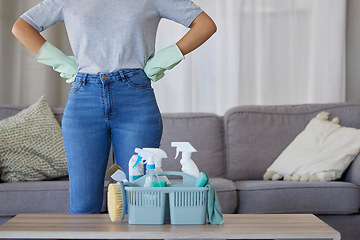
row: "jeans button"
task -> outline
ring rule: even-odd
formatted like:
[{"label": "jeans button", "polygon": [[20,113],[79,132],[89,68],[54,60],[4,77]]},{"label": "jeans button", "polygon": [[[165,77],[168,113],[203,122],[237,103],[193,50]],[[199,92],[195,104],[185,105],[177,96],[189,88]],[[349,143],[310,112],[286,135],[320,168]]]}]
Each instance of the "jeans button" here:
[{"label": "jeans button", "polygon": [[102,78],[104,79],[102,80],[107,80],[108,78],[108,77],[104,75]]}]

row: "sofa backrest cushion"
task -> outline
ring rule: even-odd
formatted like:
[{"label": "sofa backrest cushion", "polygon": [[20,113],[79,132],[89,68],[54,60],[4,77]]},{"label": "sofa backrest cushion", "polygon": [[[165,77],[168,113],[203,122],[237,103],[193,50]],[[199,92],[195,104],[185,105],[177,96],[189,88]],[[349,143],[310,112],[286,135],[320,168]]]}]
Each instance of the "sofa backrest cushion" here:
[{"label": "sofa backrest cushion", "polygon": [[210,177],[223,177],[225,169],[224,164],[224,159],[225,155],[224,144],[223,118],[214,114],[200,113],[167,113],[162,115],[164,128],[161,144],[161,148],[167,153],[168,158],[163,160],[162,165],[162,169],[165,171],[181,171],[181,163],[180,165],[181,153],[176,160],[174,159],[176,151],[175,147],[171,147],[171,142],[190,142],[198,152],[192,154],[192,158],[197,165],[200,171],[204,172]]},{"label": "sofa backrest cushion", "polygon": [[[18,113],[29,106],[30,105],[1,105],[0,108],[0,120],[16,115]],[[60,125],[61,127],[64,108],[65,107],[51,107],[53,113],[57,121],[58,121]],[[114,157],[113,149],[111,147],[110,156],[109,154],[108,168],[115,162]],[[105,180],[110,182],[111,178],[110,177],[107,173]],[[66,178],[64,178],[60,180],[66,180]]]},{"label": "sofa backrest cushion", "polygon": [[[0,107],[0,120],[5,119],[7,118],[15,115],[21,111],[28,107],[28,105],[3,105],[1,106]],[[55,117],[61,126],[62,117],[63,115],[64,107],[51,107],[52,110]]]},{"label": "sofa backrest cushion", "polygon": [[274,106],[245,106],[229,109],[224,116],[225,128],[225,139],[227,146],[226,177],[232,180],[261,180],[266,170],[275,160],[281,153],[294,139],[319,112],[325,111],[330,113],[330,118],[339,117],[341,126],[360,128],[360,104],[342,103],[334,104],[312,104],[296,105]]}]

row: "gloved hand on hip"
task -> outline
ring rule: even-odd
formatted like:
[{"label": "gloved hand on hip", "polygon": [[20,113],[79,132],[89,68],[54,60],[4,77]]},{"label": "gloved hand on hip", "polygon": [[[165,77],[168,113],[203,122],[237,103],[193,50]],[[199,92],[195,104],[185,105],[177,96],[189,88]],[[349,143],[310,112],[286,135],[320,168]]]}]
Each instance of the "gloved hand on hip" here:
[{"label": "gloved hand on hip", "polygon": [[50,66],[52,66],[55,71],[59,72],[61,77],[67,79],[66,82],[69,83],[73,82],[78,72],[78,67],[77,65],[74,57],[65,55],[64,53],[54,46],[48,42],[45,42],[41,48],[35,59],[37,62]]},{"label": "gloved hand on hip", "polygon": [[165,75],[164,72],[173,68],[174,67],[184,59],[184,57],[182,53],[176,44],[175,44],[168,47],[157,52],[152,58],[148,59],[144,68],[144,70],[147,76],[154,82],[158,81],[159,80]]}]

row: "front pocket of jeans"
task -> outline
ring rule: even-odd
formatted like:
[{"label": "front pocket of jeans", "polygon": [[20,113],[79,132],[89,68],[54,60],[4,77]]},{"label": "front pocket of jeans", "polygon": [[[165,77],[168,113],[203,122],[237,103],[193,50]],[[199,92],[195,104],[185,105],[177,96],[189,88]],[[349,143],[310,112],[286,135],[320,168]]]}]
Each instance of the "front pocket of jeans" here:
[{"label": "front pocket of jeans", "polygon": [[142,70],[137,73],[130,76],[126,76],[127,82],[131,87],[140,88],[150,88],[151,86],[151,81],[147,76],[143,70]]},{"label": "front pocket of jeans", "polygon": [[82,81],[78,80],[75,80],[72,84],[72,89],[71,87],[70,93],[72,93],[72,94],[77,92],[80,91],[83,86],[83,85]]}]

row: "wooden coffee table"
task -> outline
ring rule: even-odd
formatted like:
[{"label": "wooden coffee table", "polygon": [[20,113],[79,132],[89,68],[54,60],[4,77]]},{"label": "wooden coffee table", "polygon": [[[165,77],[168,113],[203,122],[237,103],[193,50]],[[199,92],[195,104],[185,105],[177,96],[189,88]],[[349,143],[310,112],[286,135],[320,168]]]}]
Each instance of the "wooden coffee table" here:
[{"label": "wooden coffee table", "polygon": [[311,214],[224,214],[224,225],[173,225],[169,224],[159,225],[129,225],[127,221],[111,222],[107,214],[93,215],[46,214],[19,214],[4,225],[0,227],[0,239],[17,239],[82,239],[327,239],[340,240],[340,233],[329,226],[318,218]]}]

